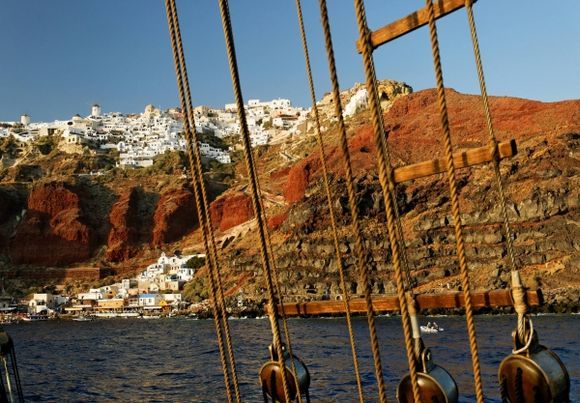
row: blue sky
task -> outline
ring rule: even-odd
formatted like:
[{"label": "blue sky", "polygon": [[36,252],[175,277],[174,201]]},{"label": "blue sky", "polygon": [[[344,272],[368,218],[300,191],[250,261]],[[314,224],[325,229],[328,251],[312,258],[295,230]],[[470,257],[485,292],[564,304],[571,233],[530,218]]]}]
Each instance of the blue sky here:
[{"label": "blue sky", "polygon": [[[0,121],[17,120],[20,114],[29,113],[33,121],[69,118],[76,113],[87,115],[92,103],[100,103],[104,111],[138,112],[149,102],[164,108],[178,105],[178,100],[163,0],[1,0],[0,8]],[[579,0],[538,1],[510,0],[479,0],[474,7],[489,92],[495,95],[506,95],[550,101],[579,98],[580,93],[580,4]],[[286,97],[302,107],[310,104],[294,0],[230,0],[242,83],[245,99]],[[217,1],[203,0],[177,0],[194,104],[217,106],[233,101]],[[427,29],[423,28],[377,50],[375,56],[378,77],[405,81],[416,90],[434,87],[434,78]],[[461,10],[438,23],[446,85],[462,92],[477,93],[478,87],[465,11]],[[330,0],[329,5],[340,82],[342,89],[364,80],[362,60],[353,47],[358,35],[352,0]],[[323,46],[317,0],[302,0],[317,90],[319,98],[330,89],[326,59]],[[423,6],[425,2],[416,0],[366,0],[370,28],[377,28]]]}]

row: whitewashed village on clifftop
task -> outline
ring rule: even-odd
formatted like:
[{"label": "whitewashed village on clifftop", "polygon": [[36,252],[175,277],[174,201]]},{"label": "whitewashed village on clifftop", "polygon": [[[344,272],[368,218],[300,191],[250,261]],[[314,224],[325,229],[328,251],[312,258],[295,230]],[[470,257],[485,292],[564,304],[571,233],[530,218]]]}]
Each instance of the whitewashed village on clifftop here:
[{"label": "whitewashed village on clifftop", "polygon": [[[31,117],[25,114],[20,117],[20,122],[0,122],[0,138],[11,136],[19,143],[26,143],[44,136],[61,136],[60,149],[70,153],[81,153],[87,148],[101,151],[118,150],[117,166],[138,168],[151,166],[155,157],[169,151],[185,151],[186,141],[183,135],[182,112],[177,108],[162,110],[149,104],[141,114],[130,114],[114,112],[102,113],[101,106],[96,104],[92,106],[90,115],[83,117],[77,114],[69,120],[56,120],[52,122],[32,122]],[[293,107],[289,99],[277,99],[265,102],[252,98],[246,106],[252,146],[266,145],[274,138],[287,136],[300,133],[299,126],[306,121],[309,110],[302,108]],[[217,109],[204,106],[195,107],[196,132],[202,135],[214,136],[220,139],[239,135],[240,129],[235,104],[226,104],[224,109]],[[219,147],[200,141],[200,151],[202,156],[226,164],[231,163],[231,153],[235,147]]]}]

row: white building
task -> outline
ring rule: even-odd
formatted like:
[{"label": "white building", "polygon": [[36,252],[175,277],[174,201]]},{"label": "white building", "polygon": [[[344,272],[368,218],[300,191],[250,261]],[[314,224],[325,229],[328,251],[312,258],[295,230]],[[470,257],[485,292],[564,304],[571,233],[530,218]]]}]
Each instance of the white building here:
[{"label": "white building", "polygon": [[28,313],[33,314],[48,313],[58,308],[68,302],[68,298],[63,296],[57,295],[53,295],[50,293],[35,293],[31,299],[28,304]]},{"label": "white building", "polygon": [[266,132],[259,131],[250,135],[250,138],[252,147],[258,146],[260,145],[264,145],[268,144],[270,137],[268,133]]},{"label": "white building", "polygon": [[192,280],[196,270],[186,267],[186,263],[193,257],[206,257],[202,254],[182,256],[167,256],[163,251],[157,262],[150,265],[139,275],[138,280],[152,282],[165,283],[173,281],[177,281],[182,283]]},{"label": "white building", "polygon": [[155,308],[160,307],[160,304],[162,299],[160,294],[141,294],[138,298],[138,305],[141,307]]},{"label": "white building", "polygon": [[182,295],[178,293],[174,293],[168,294],[170,293],[161,294],[161,295],[164,301],[170,304],[176,304],[182,301]]},{"label": "white building", "polygon": [[27,127],[30,123],[31,120],[29,115],[25,114],[22,114],[20,118],[20,123],[25,127]]},{"label": "white building", "polygon": [[269,106],[273,109],[286,109],[291,107],[291,103],[290,100],[286,99],[277,99],[269,102]]},{"label": "white building", "polygon": [[345,117],[349,117],[354,115],[363,109],[367,107],[368,99],[366,87],[356,92],[350,99],[346,105],[344,109],[343,116]]},{"label": "white building", "polygon": [[91,110],[91,116],[94,117],[100,117],[101,115],[101,109],[100,105],[97,104],[93,104]]},{"label": "white building", "polygon": [[90,289],[89,292],[77,294],[77,300],[81,302],[82,303],[88,303],[95,302],[99,300],[103,299],[103,293],[101,292],[97,289]]}]

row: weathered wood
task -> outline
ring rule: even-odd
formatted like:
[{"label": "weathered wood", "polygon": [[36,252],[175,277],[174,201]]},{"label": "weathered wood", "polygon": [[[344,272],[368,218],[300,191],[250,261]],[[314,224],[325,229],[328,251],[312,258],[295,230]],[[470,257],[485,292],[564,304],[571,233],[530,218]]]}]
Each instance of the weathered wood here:
[{"label": "weathered wood", "polygon": [[[371,37],[371,42],[373,49],[424,26],[428,23],[428,15],[427,8],[425,7],[407,16],[395,21],[372,32]],[[435,17],[437,19],[453,12],[465,6],[465,0],[441,0],[433,4]],[[362,44],[359,38],[357,42],[357,49],[360,54],[362,51]]]},{"label": "weathered wood", "polygon": [[[284,303],[285,316],[324,315],[329,315],[344,314],[345,310],[343,301],[313,301],[315,302],[297,303]],[[416,298],[417,305],[419,310],[442,308],[447,309],[459,308],[464,306],[464,298],[462,292],[453,292],[451,293],[418,295]],[[472,304],[473,308],[495,308],[509,306],[513,306],[513,300],[510,290],[491,290],[493,291],[471,292]],[[399,310],[399,304],[397,296],[382,296],[373,298],[373,305],[376,312],[395,312]],[[528,306],[539,306],[543,304],[543,299],[541,290],[527,290],[526,295]],[[360,298],[350,300],[351,313],[365,313],[366,309],[365,300]],[[281,313],[281,306],[278,306],[278,312]]]},{"label": "weathered wood", "polygon": [[[394,179],[395,183],[399,183],[436,174],[445,172],[447,168],[445,159],[435,159],[401,167],[394,170]],[[454,153],[453,156],[454,164],[456,169],[467,167],[492,161],[492,148],[488,146],[484,146],[466,151]],[[517,154],[517,148],[515,140],[498,144],[499,158],[501,159],[511,157]]]}]

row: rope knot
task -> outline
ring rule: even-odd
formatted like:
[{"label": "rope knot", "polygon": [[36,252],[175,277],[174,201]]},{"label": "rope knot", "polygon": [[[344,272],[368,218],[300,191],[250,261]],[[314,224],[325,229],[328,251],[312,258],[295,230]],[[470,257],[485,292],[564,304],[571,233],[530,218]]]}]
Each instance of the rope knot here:
[{"label": "rope knot", "polygon": [[514,303],[514,309],[518,315],[524,315],[527,311],[527,306],[525,298],[525,288],[521,286],[512,287],[512,295]]}]

